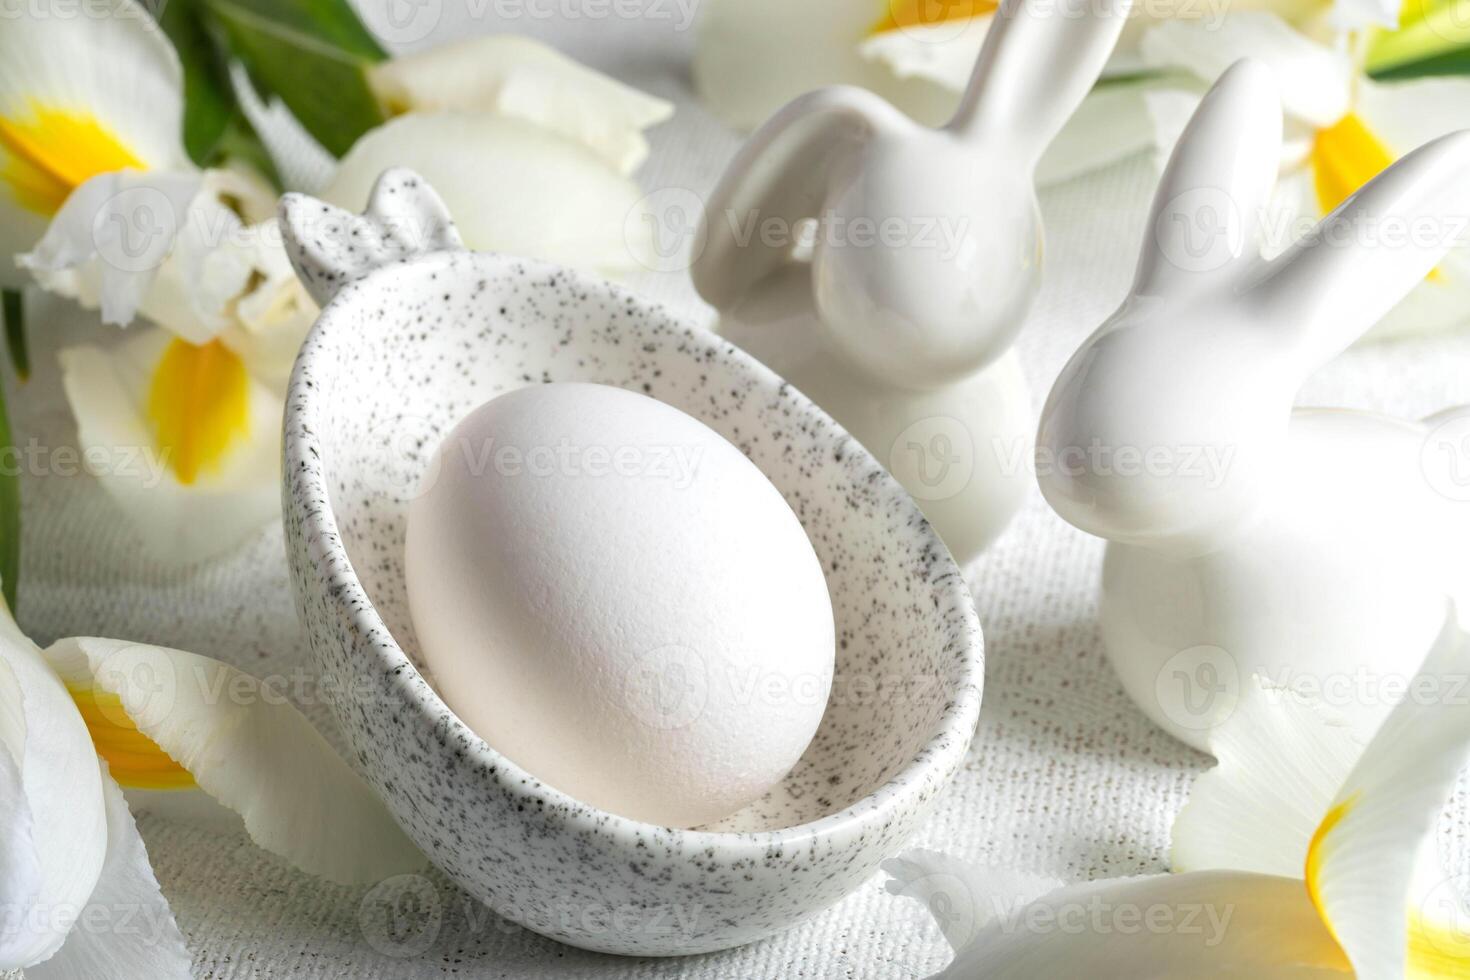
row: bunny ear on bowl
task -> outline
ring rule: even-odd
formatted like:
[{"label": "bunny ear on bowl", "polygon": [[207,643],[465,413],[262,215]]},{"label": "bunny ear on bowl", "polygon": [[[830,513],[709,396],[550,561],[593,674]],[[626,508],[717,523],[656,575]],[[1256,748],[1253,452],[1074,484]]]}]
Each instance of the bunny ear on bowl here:
[{"label": "bunny ear on bowl", "polygon": [[792,259],[792,235],[762,236],[761,224],[775,219],[788,231],[821,213],[835,169],[858,152],[877,134],[916,128],[916,123],[874,93],[852,87],[839,86],[818,90],[793,100],[755,132],[737,154],[709,199],[696,241],[706,241],[691,270],[694,287],[707,302],[723,311],[738,303],[750,288]]},{"label": "bunny ear on bowl", "polygon": [[325,305],[344,285],[362,278],[383,265],[433,252],[462,250],[464,246],[444,203],[423,178],[411,170],[399,168],[385,171],[375,183],[365,213],[359,216],[300,194],[286,194],[280,204],[280,218],[289,258],[302,282],[319,305]]}]

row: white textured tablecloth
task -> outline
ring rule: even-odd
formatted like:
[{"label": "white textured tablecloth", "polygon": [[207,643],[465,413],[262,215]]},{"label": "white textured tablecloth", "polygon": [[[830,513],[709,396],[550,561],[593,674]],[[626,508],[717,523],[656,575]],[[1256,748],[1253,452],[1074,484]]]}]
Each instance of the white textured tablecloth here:
[{"label": "white textured tablecloth", "polygon": [[[1125,698],[1103,655],[1095,623],[1101,544],[1062,524],[1035,494],[998,546],[968,569],[988,643],[984,715],[969,759],[916,844],[1074,879],[1163,870],[1170,823],[1206,760],[1162,734]],[[147,818],[140,823],[158,874],[195,956],[197,978],[471,977],[903,978],[928,976],[948,959],[943,939],[919,905],[887,897],[877,876],[835,908],[796,930],[745,949],[681,960],[624,960],[565,948],[496,918],[436,875],[429,876],[445,915],[442,929],[426,954],[405,960],[385,955],[365,939],[358,920],[365,892],[322,884],[255,850],[241,834]],[[108,498],[89,477],[54,474],[25,481],[21,623],[38,641],[85,633],[167,644],[222,658],[258,674],[291,677],[307,660],[289,591],[279,522],[226,560],[179,572],[150,564]],[[540,36],[581,60],[679,104],[676,120],[652,132],[653,156],[639,177],[646,188],[709,189],[738,141],[691,99],[687,63],[693,39],[676,0],[647,0],[649,17],[598,16],[622,6],[596,0],[418,0],[406,28],[385,22],[382,9],[365,9],[368,21],[413,48],[477,31],[508,30]],[[1042,197],[1049,235],[1047,285],[1020,347],[1039,401],[1071,350],[1119,300],[1128,282],[1152,182],[1151,169],[1138,159],[1049,192]],[[1304,403],[1359,406],[1414,416],[1470,400],[1470,338],[1462,336],[1355,348],[1326,369],[1304,391]],[[60,394],[54,352],[59,343],[104,336],[102,326],[39,296],[30,311],[37,374],[23,389],[6,377],[19,440],[53,447],[75,445],[75,430]],[[652,277],[638,287],[698,317],[708,316],[680,274]],[[1457,868],[1469,869],[1458,820],[1446,820],[1442,837]],[[310,161],[302,157],[290,170],[310,180]]]}]

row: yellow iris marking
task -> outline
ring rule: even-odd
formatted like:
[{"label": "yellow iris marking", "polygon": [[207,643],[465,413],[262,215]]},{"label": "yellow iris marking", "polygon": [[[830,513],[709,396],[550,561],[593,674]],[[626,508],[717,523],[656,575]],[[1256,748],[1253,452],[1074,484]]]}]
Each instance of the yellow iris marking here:
[{"label": "yellow iris marking", "polygon": [[1356,795],[1331,809],[1321,822],[1312,837],[1309,845],[1305,869],[1305,881],[1310,898],[1320,917],[1332,935],[1337,939],[1335,928],[1327,914],[1321,898],[1319,881],[1322,865],[1328,854],[1326,843],[1332,832],[1350,812],[1358,800]]},{"label": "yellow iris marking", "polygon": [[1417,910],[1410,910],[1406,971],[1406,980],[1428,980],[1432,978],[1470,978],[1470,938],[1463,930],[1426,921]]},{"label": "yellow iris marking", "polygon": [[[1427,980],[1437,978],[1470,980],[1470,936],[1454,928],[1427,921],[1420,910],[1411,908],[1408,914],[1408,933],[1406,955],[1406,980]],[[1330,852],[1328,838],[1358,802],[1356,795],[1330,810],[1314,833],[1309,846],[1305,872],[1307,889],[1316,910],[1335,940],[1341,941],[1322,901],[1320,879],[1323,864]]]},{"label": "yellow iris marking", "polygon": [[19,204],[28,210],[47,216],[54,214],[77,186],[98,174],[125,169],[146,169],[145,164],[95,117],[88,113],[50,107],[32,101],[28,118],[0,116],[0,147],[8,158],[0,172],[0,179],[7,183]]},{"label": "yellow iris marking", "polygon": [[124,787],[153,790],[177,790],[194,788],[196,784],[192,776],[130,722],[117,696],[91,687],[85,689],[68,686],[68,692],[78,707],[98,753],[108,764],[112,776]]},{"label": "yellow iris marking", "polygon": [[1393,154],[1367,127],[1357,114],[1349,113],[1331,127],[1318,131],[1313,145],[1312,158],[1316,192],[1322,213],[1329,213],[1395,161]]},{"label": "yellow iris marking", "polygon": [[166,349],[154,373],[146,408],[156,439],[171,470],[182,485],[194,484],[201,474],[217,471],[223,459],[237,442],[250,434],[248,373],[239,357],[217,339],[199,347],[175,338]]},{"label": "yellow iris marking", "polygon": [[999,0],[888,0],[884,13],[869,30],[870,36],[908,28],[929,26],[990,15],[999,7]]},{"label": "yellow iris marking", "polygon": [[[1324,215],[1331,212],[1395,161],[1393,154],[1356,113],[1349,113],[1331,127],[1317,131],[1311,156],[1315,189],[1321,211]],[[1427,277],[1432,281],[1440,280],[1442,274],[1436,269]]]}]

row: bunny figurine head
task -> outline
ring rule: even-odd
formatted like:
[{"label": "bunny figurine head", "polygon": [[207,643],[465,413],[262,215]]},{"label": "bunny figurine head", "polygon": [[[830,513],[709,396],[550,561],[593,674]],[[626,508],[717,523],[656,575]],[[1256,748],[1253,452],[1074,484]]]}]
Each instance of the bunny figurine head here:
[{"label": "bunny figurine head", "polygon": [[973,374],[1005,353],[1022,325],[1039,287],[1043,238],[1032,177],[1036,162],[1097,79],[1125,23],[1129,0],[1068,4],[1007,0],[996,15],[959,109],[949,124],[937,130],[922,126],[871,92],[843,86],[820,90],[794,100],[753,135],[719,183],[706,210],[703,251],[693,269],[695,287],[714,307],[727,311],[775,272],[793,262],[799,230],[812,231],[811,282],[819,326],[833,351],[876,381],[919,390],[933,389]]},{"label": "bunny figurine head", "polygon": [[[1403,158],[1327,217],[1314,231],[1273,261],[1261,259],[1258,238],[1281,156],[1282,118],[1279,96],[1269,69],[1247,60],[1229,70],[1206,97],[1178,144],[1157,192],[1132,292],[1119,311],[1076,352],[1056,383],[1046,406],[1039,438],[1046,498],[1067,521],[1109,540],[1159,546],[1210,548],[1253,517],[1286,470],[1292,403],[1306,377],[1372,326],[1432,271],[1455,242],[1456,219],[1470,214],[1470,133],[1451,134]],[[1109,464],[1118,451],[1153,453],[1155,465],[1134,467]],[[1182,456],[1211,453],[1219,467],[1183,466]]]},{"label": "bunny figurine head", "polygon": [[[1357,412],[1292,409],[1307,375],[1348,346],[1429,275],[1470,226],[1470,131],[1446,136],[1400,159],[1274,260],[1260,255],[1261,216],[1273,190],[1282,149],[1282,107],[1272,74],[1258,63],[1240,62],[1225,74],[1203,101],[1181,139],[1161,181],[1131,295],[1073,356],[1050,392],[1038,435],[1038,474],[1046,499],[1070,524],[1110,540],[1104,571],[1102,628],[1110,656],[1134,700],[1166,728],[1201,748],[1252,674],[1286,685],[1309,680],[1317,691],[1358,671],[1367,678],[1409,677],[1441,625],[1446,594],[1460,598],[1470,586],[1462,557],[1470,543],[1470,513],[1436,479],[1429,446],[1436,425]],[[1368,731],[1388,707],[1369,695],[1338,706]]]}]

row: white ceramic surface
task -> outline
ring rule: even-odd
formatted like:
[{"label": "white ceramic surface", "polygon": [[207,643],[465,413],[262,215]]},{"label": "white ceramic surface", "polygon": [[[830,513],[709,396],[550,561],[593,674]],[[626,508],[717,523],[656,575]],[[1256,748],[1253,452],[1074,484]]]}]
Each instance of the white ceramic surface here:
[{"label": "white ceramic surface", "polygon": [[[802,395],[746,354],[611,285],[537,262],[462,251],[443,206],[415,174],[394,170],[383,177],[363,218],[293,195],[282,204],[289,251],[300,275],[325,306],[298,359],[286,406],[283,498],[294,589],[326,690],[354,754],[403,827],[448,875],[501,914],[543,934],[589,949],[646,956],[696,953],[738,945],[793,925],[840,899],[901,847],[964,758],[978,715],[983,670],[980,634],[968,586],[912,500],[867,452]],[[766,797],[714,827],[685,832],[643,824],[588,807],[518,769],[462,724],[421,673],[402,580],[407,504],[439,439],[469,409],[503,391],[546,381],[593,381],[639,390],[695,415],[743,450],[778,488],[799,518],[824,566],[839,640],[833,696],[813,743],[791,774]]]},{"label": "white ceramic surface", "polygon": [[1109,539],[1101,616],[1106,647],[1129,693],[1154,720],[1192,745],[1207,748],[1212,728],[1230,714],[1241,685],[1256,674],[1319,698],[1363,732],[1375,727],[1416,669],[1442,624],[1444,597],[1470,594],[1470,476],[1453,469],[1470,434],[1470,411],[1410,422],[1366,413],[1292,407],[1299,387],[1311,372],[1344,349],[1427,276],[1470,225],[1470,133],[1451,134],[1403,158],[1325,219],[1312,234],[1273,261],[1260,257],[1259,220],[1275,182],[1282,141],[1281,99],[1269,70],[1242,61],[1217,82],[1182,137],[1159,188],[1132,294],[1069,361],[1049,397],[1038,436],[1040,485],[1052,506],[1074,526]]},{"label": "white ceramic surface", "polygon": [[1011,348],[1039,289],[1042,264],[1042,230],[1033,177],[1036,162],[1096,80],[1126,21],[1128,0],[1073,4],[1034,0],[1011,0],[997,13],[956,116],[940,130],[924,127],[866,89],[826,88],[794,100],[753,135],[734,160],[708,202],[693,277],[698,292],[721,312],[721,333],[755,355],[825,408],[900,478],[962,563],[980,552],[1008,522],[1024,496],[1033,428],[1029,394]]}]

